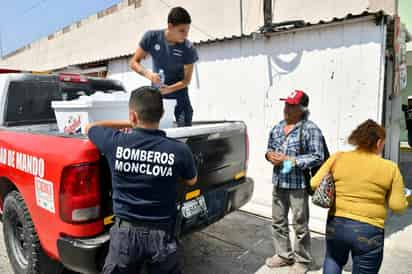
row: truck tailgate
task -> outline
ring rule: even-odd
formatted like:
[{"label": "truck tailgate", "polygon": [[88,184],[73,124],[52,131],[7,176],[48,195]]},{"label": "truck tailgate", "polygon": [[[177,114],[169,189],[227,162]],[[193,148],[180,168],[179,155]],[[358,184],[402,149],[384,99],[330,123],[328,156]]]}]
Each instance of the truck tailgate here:
[{"label": "truck tailgate", "polygon": [[[230,181],[234,179],[238,179],[245,176],[247,161],[247,143],[246,128],[243,123],[234,123],[232,124],[227,123],[212,127],[201,127],[196,130],[200,133],[184,138],[178,138],[188,144],[192,151],[198,168],[198,182],[195,188],[199,188],[205,191],[209,189]],[[192,129],[195,134],[196,127]]]},{"label": "truck tailgate", "polygon": [[[244,178],[246,175],[247,164],[248,144],[245,124],[241,122],[225,122],[223,123],[207,123],[187,128],[176,128],[166,130],[168,136],[177,139],[188,144],[192,151],[194,156],[198,171],[198,183],[192,187],[181,186],[179,199],[185,200],[189,200],[204,194],[225,184],[233,184],[234,181]],[[104,216],[110,216],[112,212],[110,172],[106,160],[102,158],[101,162],[103,198],[103,208]]]}]

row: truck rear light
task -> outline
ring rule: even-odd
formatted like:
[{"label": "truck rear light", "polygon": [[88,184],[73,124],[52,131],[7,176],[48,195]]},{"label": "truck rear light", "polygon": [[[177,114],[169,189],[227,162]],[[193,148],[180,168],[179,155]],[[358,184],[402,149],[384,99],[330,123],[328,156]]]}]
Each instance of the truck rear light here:
[{"label": "truck rear light", "polygon": [[13,73],[19,73],[23,71],[11,69],[4,69],[0,68],[0,74]]},{"label": "truck rear light", "polygon": [[67,82],[82,83],[86,83],[88,82],[88,78],[84,76],[77,74],[60,74],[59,76],[59,80],[62,81]]},{"label": "truck rear light", "polygon": [[76,209],[72,211],[72,220],[75,222],[82,222],[87,221],[91,219],[95,219],[99,218],[100,214],[100,206],[97,206],[88,208],[80,209]]},{"label": "truck rear light", "polygon": [[63,221],[70,223],[77,223],[93,221],[100,218],[101,212],[101,198],[99,182],[99,171],[98,164],[85,164],[81,165],[76,165],[67,167],[63,170],[60,191],[60,215]]}]

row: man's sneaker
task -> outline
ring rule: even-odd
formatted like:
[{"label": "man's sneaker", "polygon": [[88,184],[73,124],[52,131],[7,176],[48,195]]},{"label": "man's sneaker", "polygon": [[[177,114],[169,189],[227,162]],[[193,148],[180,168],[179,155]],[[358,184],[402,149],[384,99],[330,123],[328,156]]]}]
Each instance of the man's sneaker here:
[{"label": "man's sneaker", "polygon": [[266,266],[268,266],[270,268],[276,268],[288,266],[295,264],[293,260],[287,260],[282,258],[277,255],[275,255],[266,259]]}]

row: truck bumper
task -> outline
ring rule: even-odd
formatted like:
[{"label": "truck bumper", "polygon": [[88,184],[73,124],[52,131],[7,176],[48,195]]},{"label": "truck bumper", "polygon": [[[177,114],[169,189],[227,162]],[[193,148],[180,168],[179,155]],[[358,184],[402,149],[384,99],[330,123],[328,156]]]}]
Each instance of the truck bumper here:
[{"label": "truck bumper", "polygon": [[[99,273],[101,270],[108,250],[110,238],[109,231],[99,236],[92,238],[79,239],[67,237],[61,237],[57,243],[60,259],[63,265],[67,268],[77,272],[90,274]],[[189,223],[182,223],[182,234],[187,234],[201,229],[219,220],[229,213],[238,209],[250,201],[253,193],[254,185],[254,181],[250,178],[245,178],[228,183],[208,193],[209,214],[208,218],[201,220],[196,218]]]},{"label": "truck bumper", "polygon": [[109,245],[110,237],[109,232],[108,232],[93,238],[78,239],[67,237],[62,237],[57,241],[58,250],[61,262],[66,268],[77,272],[90,274],[99,273],[102,268]]},{"label": "truck bumper", "polygon": [[227,191],[228,195],[228,202],[226,210],[227,211],[226,213],[237,210],[244,205],[250,201],[252,197],[254,188],[254,183],[253,179],[249,177],[245,177],[245,178],[240,180],[235,184],[228,187],[228,188],[224,190]]},{"label": "truck bumper", "polygon": [[198,231],[220,220],[232,212],[237,210],[251,200],[254,188],[254,181],[250,178],[246,177],[239,180],[234,180],[212,190],[209,190],[204,196],[207,206],[207,212],[206,216],[202,215],[199,215],[188,218],[183,218],[180,222],[181,224],[180,229],[180,234],[183,235],[189,234],[195,231]]}]

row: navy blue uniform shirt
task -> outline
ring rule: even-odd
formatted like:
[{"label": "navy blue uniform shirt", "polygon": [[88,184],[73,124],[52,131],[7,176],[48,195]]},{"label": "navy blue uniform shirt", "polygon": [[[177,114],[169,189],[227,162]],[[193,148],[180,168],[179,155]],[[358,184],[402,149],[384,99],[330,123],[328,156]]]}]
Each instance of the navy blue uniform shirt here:
[{"label": "navy blue uniform shirt", "polygon": [[106,127],[95,126],[90,129],[88,134],[90,139],[108,160],[112,176],[113,200],[113,208],[115,216],[132,222],[137,221],[164,224],[170,224],[176,213],[177,188],[178,178],[189,180],[195,178],[197,173],[192,152],[187,145],[176,140],[166,137],[166,133],[160,130],[135,129],[130,133],[125,133]]},{"label": "navy blue uniform shirt", "polygon": [[[165,85],[172,85],[184,79],[184,65],[193,64],[199,59],[197,52],[190,41],[186,40],[185,42],[173,44],[174,45],[168,43],[165,36],[165,30],[155,30],[146,32],[142,38],[139,45],[143,50],[151,55],[153,63],[153,70],[158,74],[160,69],[163,69],[165,73]],[[188,93],[188,87],[164,96],[166,98],[177,100],[177,104],[181,107],[191,107],[191,105]]]}]

